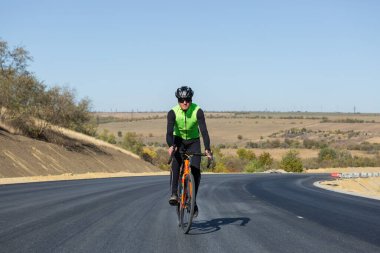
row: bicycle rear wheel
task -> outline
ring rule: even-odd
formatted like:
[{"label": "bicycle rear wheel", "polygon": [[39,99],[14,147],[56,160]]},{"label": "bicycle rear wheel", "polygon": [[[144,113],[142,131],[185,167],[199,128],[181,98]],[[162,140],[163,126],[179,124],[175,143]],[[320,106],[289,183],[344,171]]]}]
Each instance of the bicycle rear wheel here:
[{"label": "bicycle rear wheel", "polygon": [[191,227],[192,222],[194,213],[195,199],[195,183],[193,175],[191,173],[186,176],[185,181],[185,182],[182,194],[184,194],[184,203],[180,203],[180,221],[181,227],[184,233],[188,233]]}]

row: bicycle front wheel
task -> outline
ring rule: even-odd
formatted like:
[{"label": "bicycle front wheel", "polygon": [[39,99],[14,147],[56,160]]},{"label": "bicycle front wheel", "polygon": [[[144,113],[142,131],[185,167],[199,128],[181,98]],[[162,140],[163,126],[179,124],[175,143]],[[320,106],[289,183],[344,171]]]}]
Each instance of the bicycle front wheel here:
[{"label": "bicycle front wheel", "polygon": [[194,213],[195,199],[195,183],[193,175],[191,173],[187,175],[186,174],[185,183],[182,190],[183,190],[182,194],[184,194],[184,203],[180,203],[180,221],[181,227],[184,233],[188,233],[191,227],[192,222]]}]

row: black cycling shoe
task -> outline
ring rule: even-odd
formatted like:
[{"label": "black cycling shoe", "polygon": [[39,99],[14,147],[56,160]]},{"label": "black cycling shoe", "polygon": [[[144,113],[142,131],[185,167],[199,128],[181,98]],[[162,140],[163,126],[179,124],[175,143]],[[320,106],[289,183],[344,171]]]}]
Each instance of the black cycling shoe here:
[{"label": "black cycling shoe", "polygon": [[169,204],[173,206],[177,205],[178,203],[178,198],[177,194],[173,193],[169,199]]},{"label": "black cycling shoe", "polygon": [[194,208],[194,213],[193,217],[197,217],[199,213],[199,210],[197,205],[195,205]]}]

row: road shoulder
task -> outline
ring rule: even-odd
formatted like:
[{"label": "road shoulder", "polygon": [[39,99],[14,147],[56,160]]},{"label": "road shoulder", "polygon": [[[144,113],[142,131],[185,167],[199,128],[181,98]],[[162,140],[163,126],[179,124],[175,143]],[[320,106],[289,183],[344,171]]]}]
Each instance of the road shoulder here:
[{"label": "road shoulder", "polygon": [[315,186],[321,188],[328,190],[346,194],[368,198],[380,200],[380,178],[368,178],[346,179],[337,179],[329,181],[319,181],[314,183]]}]

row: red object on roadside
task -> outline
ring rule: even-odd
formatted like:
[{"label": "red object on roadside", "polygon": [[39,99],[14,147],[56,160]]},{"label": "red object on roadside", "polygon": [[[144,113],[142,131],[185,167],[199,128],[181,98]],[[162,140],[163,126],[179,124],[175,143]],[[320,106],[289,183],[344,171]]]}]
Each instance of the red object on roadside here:
[{"label": "red object on roadside", "polygon": [[341,177],[341,174],[336,172],[332,173],[331,172],[331,177],[335,177],[336,178]]}]

